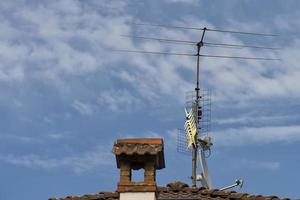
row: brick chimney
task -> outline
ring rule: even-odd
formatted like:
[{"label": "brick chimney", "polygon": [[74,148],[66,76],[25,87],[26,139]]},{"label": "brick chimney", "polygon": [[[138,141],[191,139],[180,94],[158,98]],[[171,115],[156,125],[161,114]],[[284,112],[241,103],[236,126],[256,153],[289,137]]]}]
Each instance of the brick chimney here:
[{"label": "brick chimney", "polygon": [[[113,147],[113,152],[116,156],[117,167],[120,169],[120,181],[119,179],[117,190],[120,194],[120,200],[134,200],[138,199],[145,200],[155,200],[157,187],[156,182],[156,170],[165,168],[163,139],[161,138],[133,138],[131,139],[120,139],[116,141]],[[132,171],[140,169],[144,169],[144,180],[140,182],[132,182]]]}]

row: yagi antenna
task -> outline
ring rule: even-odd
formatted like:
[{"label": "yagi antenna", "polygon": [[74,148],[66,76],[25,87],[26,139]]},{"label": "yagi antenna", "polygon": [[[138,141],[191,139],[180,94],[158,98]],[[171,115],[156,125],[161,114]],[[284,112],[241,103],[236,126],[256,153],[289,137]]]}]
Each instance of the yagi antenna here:
[{"label": "yagi antenna", "polygon": [[[185,109],[185,118],[184,130],[186,138],[186,148],[192,150],[192,188],[197,186],[197,181],[201,181],[203,187],[210,189],[213,187],[208,173],[208,167],[205,158],[205,152],[211,152],[210,148],[212,145],[211,138],[207,135],[203,135],[204,131],[203,128],[203,113],[204,109],[202,104],[205,98],[204,97],[200,90],[200,57],[224,59],[256,60],[268,61],[281,60],[276,58],[254,57],[222,55],[216,55],[202,54],[200,51],[203,46],[225,47],[232,48],[251,48],[255,49],[278,50],[276,47],[269,47],[250,45],[246,45],[222,43],[205,42],[204,37],[207,32],[211,31],[223,33],[240,34],[252,36],[263,36],[274,37],[279,35],[266,33],[244,32],[239,31],[215,29],[205,28],[176,26],[155,24],[135,23],[132,25],[141,26],[148,26],[170,28],[202,31],[201,39],[197,42],[193,41],[150,37],[122,35],[125,37],[129,37],[142,39],[155,40],[161,42],[166,42],[179,44],[196,45],[196,54],[187,53],[167,52],[152,51],[117,49],[112,51],[132,53],[138,53],[158,55],[183,56],[196,57],[196,78],[195,93],[190,107]],[[198,151],[199,153],[199,158],[202,169],[201,175],[197,174]],[[225,190],[241,184],[240,181],[233,185],[223,188]]]}]

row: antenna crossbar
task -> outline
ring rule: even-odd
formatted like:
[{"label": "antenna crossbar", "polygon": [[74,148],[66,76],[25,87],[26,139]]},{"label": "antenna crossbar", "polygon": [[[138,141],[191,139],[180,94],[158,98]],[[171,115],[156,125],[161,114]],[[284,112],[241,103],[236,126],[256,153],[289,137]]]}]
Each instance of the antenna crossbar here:
[{"label": "antenna crossbar", "polygon": [[123,37],[135,38],[140,39],[151,40],[155,40],[161,42],[168,42],[181,43],[191,45],[196,45],[197,43],[196,41],[180,40],[174,39],[160,38],[148,37],[142,36],[126,35],[120,35]]},{"label": "antenna crossbar", "polygon": [[[154,40],[159,42],[163,42],[179,44],[184,45],[195,45],[199,42],[196,41],[186,40],[170,39],[166,38],[146,37],[144,36],[126,35],[119,35],[122,37],[134,38],[139,39],[150,40]],[[269,50],[280,50],[280,48],[274,47],[259,46],[251,45],[243,45],[237,44],[221,43],[203,42],[203,45],[209,47],[214,47],[233,48],[240,48],[238,49],[245,48],[266,49]]]},{"label": "antenna crossbar", "polygon": [[203,30],[214,32],[228,33],[235,34],[249,35],[256,36],[260,36],[273,37],[280,36],[277,34],[264,33],[250,32],[237,31],[231,30],[213,29],[209,28],[191,27],[181,26],[165,25],[161,24],[143,23],[132,23],[132,25],[139,26],[146,26],[161,27],[165,28],[182,29],[188,30],[205,31]]},{"label": "antenna crossbar", "polygon": [[204,45],[209,45],[221,47],[222,46],[227,47],[231,47],[246,48],[264,49],[271,50],[279,50],[282,48],[272,47],[261,46],[247,45],[234,44],[222,43],[218,43],[204,42]]},{"label": "antenna crossbar", "polygon": [[141,26],[150,26],[159,27],[168,28],[179,29],[194,30],[204,30],[204,28],[192,27],[177,26],[169,25],[156,24],[146,23],[132,23],[132,25]]},{"label": "antenna crossbar", "polygon": [[[184,53],[166,52],[148,51],[127,50],[124,50],[114,49],[112,51],[122,52],[133,53],[141,53],[157,55],[163,55],[180,56],[185,56],[194,57],[199,55],[197,54]],[[235,56],[219,55],[215,55],[199,54],[200,57],[214,58],[229,59],[229,58],[232,59],[249,60],[260,60],[269,61],[282,60],[280,59],[272,58],[254,57],[249,57]]]},{"label": "antenna crossbar", "polygon": [[257,60],[272,61],[280,61],[281,59],[274,58],[270,58],[256,57],[247,57],[237,56],[233,56],[217,55],[210,55],[202,54],[199,56],[203,57],[214,58],[234,59],[249,60]]},{"label": "antenna crossbar", "polygon": [[163,55],[167,55],[182,56],[196,56],[196,54],[182,53],[165,52],[149,51],[145,51],[129,50],[125,50],[113,49],[112,51],[122,52],[133,53],[141,53],[150,54]]},{"label": "antenna crossbar", "polygon": [[221,32],[225,33],[240,34],[248,35],[261,36],[266,36],[273,37],[280,36],[276,34],[264,33],[248,32],[237,31],[229,30],[213,29],[207,29],[207,31]]}]

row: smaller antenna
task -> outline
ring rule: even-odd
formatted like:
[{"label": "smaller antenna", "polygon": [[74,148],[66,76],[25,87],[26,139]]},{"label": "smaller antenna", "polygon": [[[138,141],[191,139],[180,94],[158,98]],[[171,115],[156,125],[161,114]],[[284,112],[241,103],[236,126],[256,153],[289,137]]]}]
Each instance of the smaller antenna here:
[{"label": "smaller antenna", "polygon": [[[200,161],[201,167],[201,174],[197,174],[197,171],[193,171],[195,174],[195,181],[200,181],[205,188],[210,189],[212,188],[211,178],[210,178],[207,165],[206,160],[210,154],[210,148],[212,145],[211,138],[207,135],[210,131],[211,113],[211,90],[200,90],[199,93],[200,98],[197,105],[195,102],[196,96],[194,91],[187,92],[185,97],[186,97],[185,109],[190,111],[185,115],[189,117],[187,117],[185,125],[185,130],[179,130],[177,137],[177,152],[183,153],[187,155],[192,152],[196,152],[199,158],[198,160],[195,156],[196,162]],[[195,133],[201,131],[201,136]],[[197,146],[197,150],[195,151],[195,146]],[[198,128],[194,126],[198,124]],[[208,152],[208,155],[205,153]],[[191,178],[193,179],[193,175]]]},{"label": "smaller antenna", "polygon": [[[201,110],[198,110],[198,112],[202,112],[197,114],[194,106],[194,113],[198,115],[200,123],[199,124],[199,129],[200,129],[203,136],[208,135],[211,130],[211,103],[212,105],[211,98],[211,90],[207,89],[204,89],[200,90],[200,104]],[[190,156],[192,149],[188,147],[188,141],[187,136],[184,130],[182,129],[178,129],[177,140],[177,152],[186,155]],[[185,93],[185,108],[186,110],[190,110],[193,108],[195,100],[195,92],[193,91],[189,91]],[[197,141],[200,143],[202,143],[199,137],[198,136]],[[206,155],[206,159],[209,155],[210,154]],[[203,146],[202,144],[199,146]],[[207,150],[209,149],[204,149]]]},{"label": "smaller antenna", "polygon": [[230,189],[235,187],[240,186],[240,188],[242,188],[244,183],[242,179],[238,179],[234,182],[236,183],[229,186],[219,189],[220,190],[222,191]]}]

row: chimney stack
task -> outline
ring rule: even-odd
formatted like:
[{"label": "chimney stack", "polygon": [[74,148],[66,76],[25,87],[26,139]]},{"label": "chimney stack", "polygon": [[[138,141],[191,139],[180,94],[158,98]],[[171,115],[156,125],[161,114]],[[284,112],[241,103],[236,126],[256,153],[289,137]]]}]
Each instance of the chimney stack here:
[{"label": "chimney stack", "polygon": [[[147,200],[155,200],[157,187],[156,182],[156,170],[165,168],[163,138],[132,138],[130,139],[120,139],[116,141],[113,147],[113,152],[116,156],[117,167],[120,169],[120,179],[118,185],[117,190],[120,194],[120,200],[134,200],[138,199]],[[132,171],[140,169],[144,169],[144,180],[140,182],[132,182]]]}]

